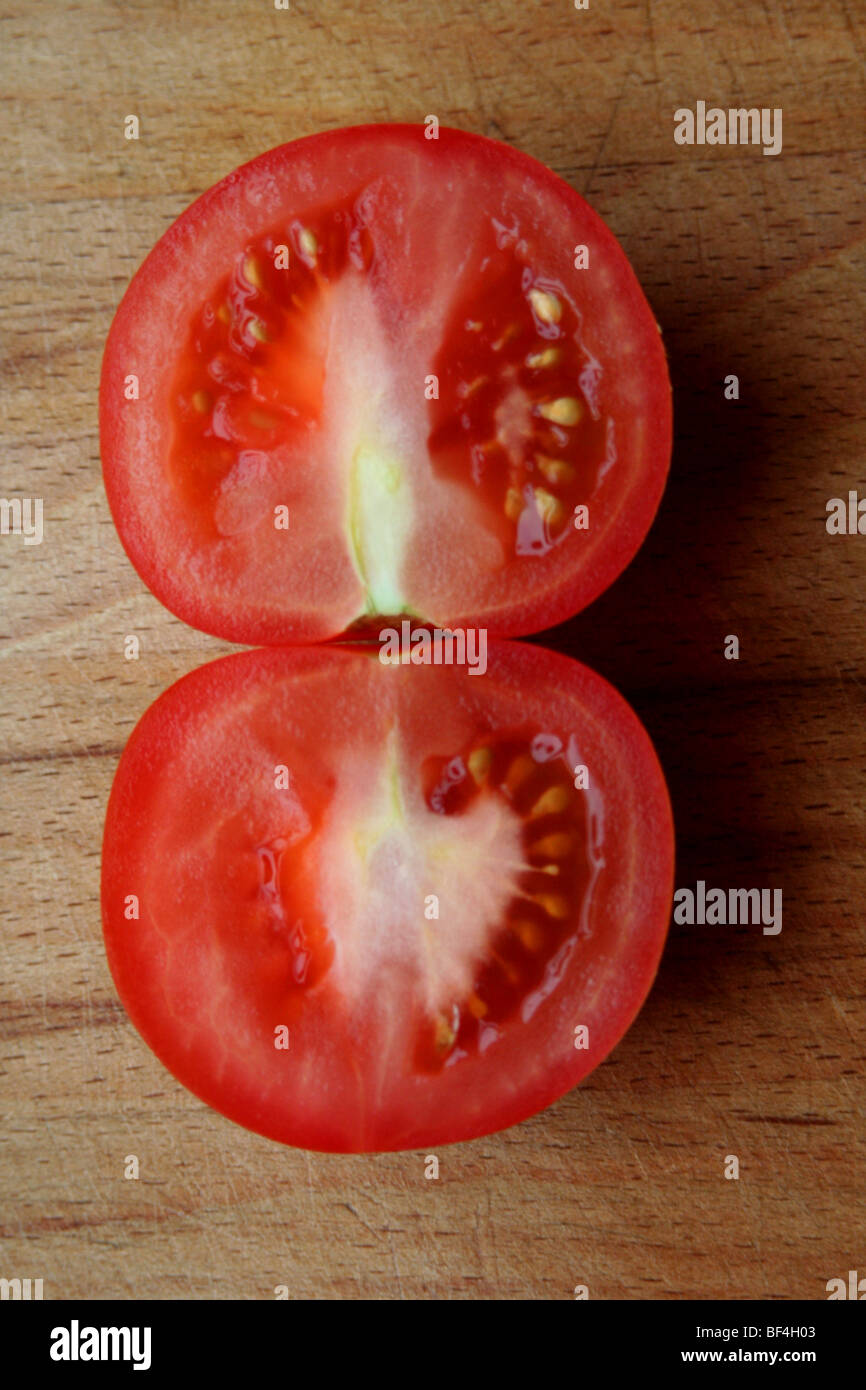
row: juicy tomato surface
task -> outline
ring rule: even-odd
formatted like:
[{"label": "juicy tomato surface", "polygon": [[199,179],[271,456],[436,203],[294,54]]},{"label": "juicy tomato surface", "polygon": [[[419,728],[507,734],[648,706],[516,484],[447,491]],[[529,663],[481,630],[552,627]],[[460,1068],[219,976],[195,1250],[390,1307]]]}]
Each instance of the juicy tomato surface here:
[{"label": "juicy tomato surface", "polygon": [[649,738],[631,708],[603,679],[571,659],[523,644],[493,641],[483,680],[458,665],[384,665],[371,645],[260,650],[231,655],[183,677],[145,713],[123,754],[110,798],[103,847],[102,904],[108,958],[120,996],[142,1036],[181,1082],[228,1117],[278,1141],[324,1151],[369,1151],[422,1147],[480,1136],[519,1121],[554,1101],[601,1061],[631,1024],[653,981],[666,932],[672,895],[673,833],[666,787]]},{"label": "juicy tomato surface", "polygon": [[487,138],[445,128],[431,141],[419,125],[370,125],[318,134],[278,148],[245,165],[199,198],[165,233],[134,277],[117,312],[106,346],[100,392],[100,429],[106,491],[121,539],[145,583],[172,611],[197,628],[243,643],[317,642],[403,612],[428,623],[486,627],[492,635],[511,636],[541,630],[585,606],[614,579],[636,552],[657,510],[671,455],[671,391],[659,330],[622,248],[600,218],[574,190],[535,159]]}]

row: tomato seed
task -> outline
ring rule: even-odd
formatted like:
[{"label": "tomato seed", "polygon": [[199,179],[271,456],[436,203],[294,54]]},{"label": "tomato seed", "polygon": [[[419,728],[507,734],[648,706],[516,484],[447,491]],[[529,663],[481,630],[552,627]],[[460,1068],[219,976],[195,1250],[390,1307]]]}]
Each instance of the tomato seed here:
[{"label": "tomato seed", "polygon": [[575,397],[560,397],[550,402],[542,403],[538,408],[540,414],[545,418],[556,424],[572,426],[578,422],[582,414],[582,407]]},{"label": "tomato seed", "polygon": [[562,306],[559,300],[551,293],[533,287],[529,292],[528,298],[535,314],[545,324],[558,324],[562,315]]}]

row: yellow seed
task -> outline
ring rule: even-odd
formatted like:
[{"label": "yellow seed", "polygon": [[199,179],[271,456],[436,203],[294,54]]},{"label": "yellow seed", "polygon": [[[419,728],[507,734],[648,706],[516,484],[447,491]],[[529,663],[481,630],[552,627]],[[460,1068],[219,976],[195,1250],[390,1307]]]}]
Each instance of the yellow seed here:
[{"label": "yellow seed", "polygon": [[210,395],[206,390],[200,389],[193,394],[192,402],[196,410],[201,413],[206,413],[212,407],[212,400]]},{"label": "yellow seed", "polygon": [[535,455],[535,461],[546,480],[554,485],[561,485],[573,480],[575,473],[574,469],[566,460],[556,459],[543,455]]},{"label": "yellow seed", "polygon": [[539,894],[532,899],[550,916],[560,921],[569,915],[569,905],[567,900],[563,895],[547,894]]},{"label": "yellow seed", "polygon": [[517,756],[511,763],[503,785],[512,794],[516,793],[520,788],[536,770],[537,765],[530,756],[523,754]]},{"label": "yellow seed", "polygon": [[573,837],[568,832],[555,832],[541,838],[531,845],[532,852],[554,860],[564,858],[571,853],[574,847]]},{"label": "yellow seed", "polygon": [[531,951],[536,951],[542,946],[544,939],[544,932],[538,923],[528,920],[521,920],[510,923],[511,930],[516,934],[525,948]]},{"label": "yellow seed", "polygon": [[249,332],[258,342],[265,342],[269,340],[265,325],[257,319],[252,319],[249,325]]},{"label": "yellow seed", "polygon": [[259,290],[263,289],[263,282],[260,265],[254,257],[250,256],[245,259],[243,269],[245,277],[249,283]]},{"label": "yellow seed", "polygon": [[486,780],[492,763],[492,754],[489,748],[483,747],[473,750],[467,760],[468,769],[477,786]]},{"label": "yellow seed", "polygon": [[310,259],[314,259],[318,251],[318,243],[314,233],[305,227],[299,234],[298,240],[302,253]]},{"label": "yellow seed", "polygon": [[560,501],[544,489],[536,488],[534,492],[534,498],[537,510],[544,520],[551,526],[555,526],[562,522],[565,515],[565,510]]},{"label": "yellow seed", "polygon": [[512,521],[517,521],[523,509],[523,502],[521,494],[519,490],[512,487],[507,490],[504,508],[506,516]]},{"label": "yellow seed", "polygon": [[257,409],[252,409],[249,414],[249,419],[252,424],[258,428],[265,429],[271,429],[276,427],[280,422],[278,417]]},{"label": "yellow seed", "polygon": [[465,399],[475,393],[488,379],[486,375],[480,375],[468,384],[464,384],[462,391],[462,395]]},{"label": "yellow seed", "polygon": [[466,331],[480,332],[483,326],[482,322],[469,320],[465,324]]},{"label": "yellow seed", "polygon": [[560,321],[562,310],[561,303],[552,293],[536,288],[529,290],[529,299],[534,312],[541,321],[547,324],[554,324]]},{"label": "yellow seed", "polygon": [[555,365],[560,359],[561,354],[559,349],[554,347],[547,347],[542,351],[529,354],[525,360],[528,367],[535,369],[542,369]]},{"label": "yellow seed", "polygon": [[487,1014],[488,1010],[487,1006],[477,994],[473,993],[468,996],[466,1005],[470,1013],[477,1019],[481,1019]]},{"label": "yellow seed", "polygon": [[567,426],[574,426],[582,416],[582,409],[578,400],[573,397],[561,397],[549,402],[540,404],[538,408],[541,415],[554,423]]},{"label": "yellow seed", "polygon": [[434,1046],[437,1052],[444,1053],[452,1047],[456,1037],[456,1033],[449,1023],[444,1014],[438,1014],[435,1020],[434,1027]]},{"label": "yellow seed", "polygon": [[552,876],[558,876],[560,872],[559,866],[552,864],[538,867],[533,866],[533,872],[540,872]]},{"label": "yellow seed", "polygon": [[501,441],[497,438],[493,438],[482,443],[482,444],[475,446],[480,452],[486,455],[494,453],[498,451],[502,451],[503,447]]},{"label": "yellow seed", "polygon": [[520,328],[519,323],[512,323],[503,331],[499,338],[492,346],[494,351],[499,351],[506,343],[519,334]]},{"label": "yellow seed", "polygon": [[531,808],[530,817],[535,818],[550,814],[557,814],[565,810],[568,804],[568,793],[565,787],[557,785],[549,788],[541,795]]},{"label": "yellow seed", "polygon": [[217,317],[223,324],[228,325],[231,321],[231,315],[228,306],[225,304],[221,304],[217,311]]}]

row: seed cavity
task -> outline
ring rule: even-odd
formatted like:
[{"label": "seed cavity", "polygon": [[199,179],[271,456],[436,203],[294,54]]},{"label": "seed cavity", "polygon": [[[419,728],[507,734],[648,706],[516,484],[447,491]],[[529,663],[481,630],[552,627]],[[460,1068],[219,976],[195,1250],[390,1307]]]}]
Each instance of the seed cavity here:
[{"label": "seed cavity", "polygon": [[[497,864],[499,871],[510,876],[513,897],[467,992],[428,1014],[417,1035],[416,1062],[422,1070],[435,1071],[477,1048],[483,1051],[497,1039],[500,1027],[545,979],[560,947],[579,922],[587,859],[580,851],[586,828],[584,798],[575,794],[569,766],[559,757],[538,758],[539,742],[562,749],[562,740],[529,728],[504,740],[487,734],[465,747],[433,760],[426,773],[428,805],[438,814],[461,816],[478,798],[503,797],[523,822],[523,850],[515,862]],[[466,774],[457,778],[443,779],[446,769],[459,766]]]},{"label": "seed cavity", "polygon": [[[302,217],[265,230],[260,237],[238,243],[221,276],[202,300],[187,337],[188,353],[172,384],[173,409],[178,430],[171,454],[172,476],[186,495],[232,519],[232,528],[249,500],[252,483],[243,460],[243,430],[252,431],[256,447],[267,454],[287,437],[295,438],[321,412],[326,367],[326,348],[319,312],[324,281],[333,286],[352,264],[366,271],[373,258],[369,235],[356,210],[337,207],[312,215],[306,227]],[[484,368],[478,364],[463,373],[469,379]],[[189,358],[195,359],[196,375],[189,374]],[[291,256],[284,255],[291,241]]]},{"label": "seed cavity", "polygon": [[430,407],[429,454],[435,469],[477,493],[489,507],[488,526],[498,540],[505,534],[509,558],[524,568],[536,566],[562,542],[566,550],[573,541],[573,512],[608,466],[610,423],[603,417],[598,396],[602,369],[583,342],[583,317],[560,282],[554,264],[537,259],[532,242],[496,228],[497,246],[510,254],[486,256],[456,320],[460,342],[456,350],[442,348],[433,361],[439,391]]}]

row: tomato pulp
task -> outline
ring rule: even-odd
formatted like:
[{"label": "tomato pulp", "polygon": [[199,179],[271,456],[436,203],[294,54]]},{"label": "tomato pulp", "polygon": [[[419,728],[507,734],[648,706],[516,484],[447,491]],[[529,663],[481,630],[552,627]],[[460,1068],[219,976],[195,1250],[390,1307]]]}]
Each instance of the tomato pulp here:
[{"label": "tomato pulp", "polygon": [[526,634],[557,622],[586,605],[612,581],[636,552],[656,512],[670,461],[670,389],[659,331],[625,255],[604,223],[575,191],[533,158],[484,137],[444,128],[430,141],[421,126],[369,125],[311,136],[271,151],[241,168],[199,198],[165,233],[133,279],[108,334],[100,391],[100,426],[106,490],[120,537],[142,578],[161,601],[191,625],[241,643],[316,642],[374,627],[383,616],[407,614],[427,623],[485,627],[494,637]]},{"label": "tomato pulp", "polygon": [[673,832],[664,780],[648,737],[629,706],[603,679],[569,658],[513,642],[491,642],[483,680],[456,666],[384,665],[369,645],[259,650],[226,657],[183,677],[144,714],[121,759],[108,807],[103,856],[103,918],[109,961],[121,997],[143,1037],[182,1083],[233,1120],[282,1142],[325,1151],[391,1150],[468,1139],[515,1123],[551,1102],[597,1065],[629,1027],[653,980],[665,936],[672,892]]}]

